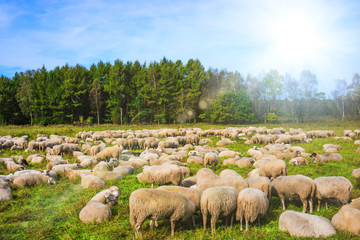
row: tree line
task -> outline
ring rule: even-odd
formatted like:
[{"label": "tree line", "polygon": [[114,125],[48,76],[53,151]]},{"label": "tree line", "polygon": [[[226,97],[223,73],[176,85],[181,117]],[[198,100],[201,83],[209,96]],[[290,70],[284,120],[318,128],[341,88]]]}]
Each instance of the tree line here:
[{"label": "tree line", "polygon": [[88,69],[82,65],[57,67],[48,71],[44,66],[39,69],[16,73],[11,79],[2,75],[0,79],[0,118],[2,124],[76,124],[107,123],[126,124],[139,123],[156,124],[195,122],[204,122],[234,124],[262,122],[275,122],[281,120],[299,122],[310,121],[318,117],[330,117],[338,119],[360,119],[360,74],[355,74],[349,86],[344,80],[337,80],[337,86],[332,95],[332,99],[327,99],[325,93],[317,91],[318,83],[315,75],[305,69],[298,80],[287,74],[283,76],[276,69],[256,76],[248,75],[244,77],[238,72],[232,72],[210,68],[206,71],[198,59],[191,59],[185,64],[178,60],[174,62],[164,57],[161,61],[145,63],[116,60],[113,64],[101,62],[94,64]]}]

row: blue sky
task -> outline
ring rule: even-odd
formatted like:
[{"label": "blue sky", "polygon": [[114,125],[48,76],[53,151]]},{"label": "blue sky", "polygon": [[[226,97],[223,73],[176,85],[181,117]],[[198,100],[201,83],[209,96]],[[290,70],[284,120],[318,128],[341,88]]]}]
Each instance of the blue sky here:
[{"label": "blue sky", "polygon": [[78,63],[87,67],[102,60],[112,62],[116,59],[145,62],[158,61],[165,57],[174,61],[180,58],[184,63],[191,58],[198,58],[206,68],[214,67],[231,71],[238,70],[244,77],[249,73],[256,76],[274,68],[283,74],[288,73],[297,79],[303,69],[308,69],[315,73],[319,82],[319,91],[330,93],[334,86],[334,79],[345,79],[349,84],[354,73],[360,72],[360,1],[312,0],[293,1],[277,0],[222,0],[136,1],[113,1],[109,0],[69,1],[45,0],[33,1],[0,1],[0,74],[12,77],[16,71],[41,68],[44,64],[48,70],[66,64],[74,65]]}]

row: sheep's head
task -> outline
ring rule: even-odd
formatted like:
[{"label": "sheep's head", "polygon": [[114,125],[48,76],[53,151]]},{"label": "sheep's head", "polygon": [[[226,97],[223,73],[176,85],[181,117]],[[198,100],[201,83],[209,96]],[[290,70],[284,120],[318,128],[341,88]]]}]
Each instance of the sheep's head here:
[{"label": "sheep's head", "polygon": [[139,173],[136,177],[139,181],[139,182],[143,182],[146,181],[145,177],[143,173]]},{"label": "sheep's head", "polygon": [[83,168],[81,164],[77,163],[77,167],[79,168]]},{"label": "sheep's head", "polygon": [[105,203],[109,206],[111,207],[117,205],[118,201],[118,196],[116,196],[111,193],[107,193],[106,195],[105,193]]},{"label": "sheep's head", "polygon": [[311,154],[310,157],[316,157],[317,156],[317,152],[316,154],[315,152]]},{"label": "sheep's head", "polygon": [[49,177],[48,182],[48,184],[52,184],[50,185],[55,184],[56,184],[56,182],[53,178]]}]

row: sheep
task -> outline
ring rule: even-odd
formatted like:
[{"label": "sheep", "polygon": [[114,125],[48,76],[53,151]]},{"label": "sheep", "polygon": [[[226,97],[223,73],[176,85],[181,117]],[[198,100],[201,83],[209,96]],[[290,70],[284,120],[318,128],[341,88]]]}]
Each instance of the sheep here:
[{"label": "sheep", "polygon": [[98,189],[103,187],[105,184],[105,182],[98,177],[93,175],[86,175],[81,178],[81,186],[85,188],[94,188]]},{"label": "sheep", "polygon": [[180,184],[180,186],[189,188],[190,187],[196,185],[196,178],[195,176],[193,177],[189,177],[183,180],[182,181]]},{"label": "sheep", "polygon": [[26,174],[43,174],[39,171],[30,169],[31,170],[23,170],[14,172],[14,176],[18,176]]},{"label": "sheep", "polygon": [[219,175],[219,177],[225,179],[223,178],[228,178],[239,177],[243,179],[244,179],[243,177],[234,170],[228,169],[226,169],[222,171],[221,172]]},{"label": "sheep", "polygon": [[7,170],[11,172],[23,170],[26,168],[24,166],[16,163],[12,161],[7,161],[5,164]]},{"label": "sheep", "polygon": [[[113,186],[108,189],[103,190],[95,195],[91,200],[92,201],[97,201],[107,205],[110,207],[115,206],[117,203],[119,195],[119,188],[115,186]],[[111,195],[113,196],[110,196]]]},{"label": "sheep", "polygon": [[123,178],[122,174],[118,172],[114,171],[93,171],[93,175],[98,177],[104,181],[113,181],[113,180],[117,181],[121,181]]},{"label": "sheep", "polygon": [[269,161],[264,163],[259,169],[259,175],[261,176],[265,176],[269,178],[272,180],[281,175],[286,176],[287,176],[287,170],[286,163],[282,160],[271,160]]},{"label": "sheep", "polygon": [[267,197],[263,191],[251,187],[242,190],[238,195],[237,200],[237,205],[236,220],[240,220],[241,227],[240,228],[241,232],[243,229],[242,224],[244,218],[246,225],[246,230],[249,230],[248,224],[255,221],[257,218],[260,226],[260,218],[265,216],[268,210],[269,206],[269,201]]},{"label": "sheep", "polygon": [[5,181],[1,179],[0,180],[0,202],[5,201],[9,201],[13,199],[12,192],[11,194],[11,189],[8,183]]},{"label": "sheep", "polygon": [[21,188],[28,186],[31,186],[42,183],[55,184],[56,184],[56,181],[52,178],[48,176],[46,176],[42,174],[25,174],[16,178],[13,182],[14,185]]},{"label": "sheep", "polygon": [[196,183],[199,184],[203,183],[209,180],[218,179],[219,179],[219,176],[212,171],[211,169],[203,168],[199,170],[198,171],[195,176],[196,180]]},{"label": "sheep", "polygon": [[[169,191],[174,191],[183,193],[187,198],[195,204],[195,211],[200,210],[200,203],[201,195],[200,191],[195,188],[190,188],[179,186],[161,186],[156,189],[159,189]],[[195,219],[194,215],[192,217],[194,227],[195,225],[196,227]]]},{"label": "sheep", "polygon": [[91,222],[95,221],[96,222],[101,223],[105,220],[110,220],[112,216],[111,212],[110,207],[105,204],[101,203],[97,201],[89,201],[85,207],[80,211],[79,216],[80,220],[83,222]]},{"label": "sheep", "polygon": [[198,156],[189,156],[187,160],[187,163],[203,164],[204,164],[204,159],[202,157]]},{"label": "sheep", "polygon": [[144,166],[143,171],[143,172],[137,175],[137,179],[141,182],[146,181],[152,184],[152,188],[153,188],[153,184],[165,185],[166,184],[173,183],[174,185],[178,185],[181,183],[182,177],[182,172],[181,167],[180,167],[176,165],[171,165],[161,166],[155,165],[153,166]]},{"label": "sheep", "polygon": [[291,166],[300,165],[307,165],[309,164],[308,160],[303,157],[298,157],[291,159],[289,162],[289,164],[293,165]]},{"label": "sheep", "polygon": [[343,158],[340,154],[336,153],[329,153],[322,155],[325,156],[328,161],[342,161],[343,159]]},{"label": "sheep", "polygon": [[288,231],[291,236],[301,237],[316,238],[325,238],[336,234],[336,230],[328,219],[323,217],[310,214],[302,213],[290,210],[287,210],[280,215],[279,222],[279,229],[282,231]]},{"label": "sheep", "polygon": [[113,169],[114,172],[117,172],[123,175],[123,176],[128,175],[132,175],[134,172],[134,167],[130,166],[119,166]]},{"label": "sheep", "polygon": [[81,149],[75,144],[67,143],[63,143],[65,144],[56,145],[53,147],[53,151],[54,155],[69,154],[73,154],[73,151],[81,151]]},{"label": "sheep", "polygon": [[41,173],[48,176],[54,179],[55,180],[58,178],[57,173],[51,170],[45,170]]},{"label": "sheep", "polygon": [[323,156],[325,155],[320,155],[316,153],[313,153],[309,156],[312,157],[312,161],[315,163],[321,163],[319,162],[327,163],[328,161],[327,157]]},{"label": "sheep", "polygon": [[67,164],[70,162],[66,160],[55,160],[53,161],[49,161],[51,162],[47,163],[46,168],[47,170],[51,170],[54,166],[63,164]]},{"label": "sheep", "polygon": [[92,174],[92,170],[74,170],[70,169],[66,171],[66,175],[70,180],[74,180],[79,177],[81,178],[87,175],[88,175]]},{"label": "sheep", "polygon": [[356,169],[354,169],[351,174],[352,177],[356,178],[360,178],[360,168]]},{"label": "sheep", "polygon": [[295,151],[291,153],[281,153],[276,156],[279,159],[289,159],[297,157],[301,154],[301,152],[297,150],[298,151]]},{"label": "sheep", "polygon": [[114,159],[120,160],[121,158],[121,148],[117,147],[118,146],[114,146],[112,147],[108,147],[104,148],[101,152],[97,153],[96,156],[98,159],[99,160],[110,160],[112,158],[116,158]]},{"label": "sheep", "polygon": [[215,168],[219,161],[218,156],[216,153],[208,152],[210,153],[206,153],[204,159],[204,167],[208,167],[206,166],[209,165],[214,168]]},{"label": "sheep", "polygon": [[29,155],[26,159],[27,162],[36,163],[44,163],[45,161],[45,157],[39,154],[32,154],[34,155]]},{"label": "sheep", "polygon": [[353,188],[352,184],[347,178],[340,176],[332,176],[330,177],[319,177],[313,180],[315,181],[316,187],[315,197],[318,199],[318,207],[317,211],[320,211],[321,200],[325,198],[326,208],[327,210],[328,208],[328,204],[327,199],[331,198],[332,199],[334,198],[339,200],[344,204],[346,204],[350,198],[350,195]]},{"label": "sheep", "polygon": [[260,176],[259,173],[259,168],[256,168],[254,169],[248,173],[248,177],[251,178],[249,177]]},{"label": "sheep", "polygon": [[76,170],[80,168],[82,168],[82,166],[80,164],[77,163],[73,164],[62,164],[56,165],[49,170],[52,170],[57,173],[67,173],[65,172],[71,169],[72,170]]},{"label": "sheep", "polygon": [[339,145],[331,144],[324,144],[323,147],[324,151],[325,150],[329,148],[333,148],[337,150],[341,150],[343,148]]},{"label": "sheep", "polygon": [[148,218],[156,221],[158,220],[170,218],[171,226],[171,236],[174,237],[175,223],[181,220],[183,221],[185,220],[194,214],[196,208],[194,203],[190,200],[183,194],[179,192],[161,190],[157,189],[146,189],[142,188],[135,191],[131,193],[129,200],[130,214],[130,222],[135,231],[135,237],[137,238],[140,233],[140,228],[144,221]]},{"label": "sheep", "polygon": [[226,186],[233,187],[239,192],[245,188],[246,188],[249,186],[247,182],[247,181],[242,178],[238,177],[233,177],[231,178],[222,178],[210,180],[199,184],[198,181],[196,186],[198,190],[202,192],[209,188],[213,187],[222,186]]},{"label": "sheep", "polygon": [[331,222],[335,228],[342,231],[346,230],[354,234],[359,236],[360,234],[360,220],[359,222],[360,216],[360,198],[356,198],[358,199],[355,199],[349,204],[342,206],[338,212],[333,216]]},{"label": "sheep", "polygon": [[226,186],[219,186],[215,187],[209,188],[204,191],[201,196],[201,200],[200,205],[203,218],[203,222],[204,230],[206,230],[206,226],[207,220],[208,215],[211,215],[211,224],[212,234],[214,234],[216,229],[216,222],[218,218],[222,216],[228,219],[230,218],[230,224],[232,227],[234,215],[236,210],[238,192],[235,188]]},{"label": "sheep", "polygon": [[219,157],[231,158],[241,155],[241,153],[233,151],[223,151],[219,153]]},{"label": "sheep", "polygon": [[246,168],[251,166],[251,164],[254,160],[251,158],[243,157],[245,158],[242,158],[236,161],[235,164],[237,167],[242,168]]},{"label": "sheep", "polygon": [[306,212],[307,206],[309,201],[310,209],[310,213],[314,212],[313,211],[313,198],[315,194],[316,186],[315,182],[311,178],[301,175],[294,175],[290,176],[281,176],[277,178],[272,181],[272,195],[278,196],[280,198],[282,205],[284,211],[285,209],[285,197],[296,197],[298,196],[303,204],[303,212]]},{"label": "sheep", "polygon": [[86,156],[78,156],[77,158],[80,162],[80,163],[83,168],[87,168],[92,166],[98,163],[98,161],[94,158],[96,157]]},{"label": "sheep", "polygon": [[264,192],[268,199],[270,200],[271,196],[271,182],[267,177],[259,176],[253,176],[245,179],[248,183],[249,187],[258,189]]}]

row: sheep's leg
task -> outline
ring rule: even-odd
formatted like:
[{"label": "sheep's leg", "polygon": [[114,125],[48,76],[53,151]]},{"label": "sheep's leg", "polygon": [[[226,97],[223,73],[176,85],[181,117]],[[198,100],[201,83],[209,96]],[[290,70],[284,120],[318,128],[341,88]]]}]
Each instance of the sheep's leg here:
[{"label": "sheep's leg", "polygon": [[307,207],[308,204],[306,199],[302,198],[301,199],[301,200],[303,204],[303,213],[307,212],[306,211]]},{"label": "sheep's leg", "polygon": [[135,228],[135,238],[138,238],[139,235],[141,235],[140,230],[141,227],[146,218],[142,217],[143,218],[138,218],[136,219]]},{"label": "sheep's leg", "polygon": [[320,211],[321,199],[322,198],[318,199],[318,206],[317,211]]},{"label": "sheep's leg", "polygon": [[287,209],[285,207],[285,197],[283,196],[279,196],[282,204],[283,210]]},{"label": "sheep's leg", "polygon": [[154,184],[152,182],[151,187],[152,189]]},{"label": "sheep's leg", "polygon": [[258,224],[260,227],[260,214],[258,217]]},{"label": "sheep's leg", "polygon": [[229,226],[229,217],[231,216],[226,216],[225,218],[225,222],[226,226]]},{"label": "sheep's leg", "polygon": [[328,209],[328,203],[327,199],[325,199],[326,209]]},{"label": "sheep's leg", "polygon": [[204,232],[206,230],[207,218],[207,214],[203,214],[203,222]]},{"label": "sheep's leg", "polygon": [[240,220],[240,230],[243,231],[242,220],[243,220],[241,215]]},{"label": "sheep's leg", "polygon": [[245,220],[246,224],[246,231],[250,230],[249,229],[249,220],[247,219]]},{"label": "sheep's leg", "polygon": [[153,228],[153,224],[154,226],[153,220],[150,220],[150,229],[152,232]]},{"label": "sheep's leg", "polygon": [[174,237],[174,236],[175,222],[173,221],[171,221],[171,236]]},{"label": "sheep's leg", "polygon": [[219,216],[213,215],[211,217],[211,224],[212,234],[214,234],[216,230],[216,221],[218,217]]},{"label": "sheep's leg", "polygon": [[309,200],[310,214],[313,213],[313,200],[311,197]]},{"label": "sheep's leg", "polygon": [[195,216],[195,215],[192,216],[193,226],[196,227]]},{"label": "sheep's leg", "polygon": [[233,225],[234,218],[235,212],[231,214],[230,225],[231,228]]}]

